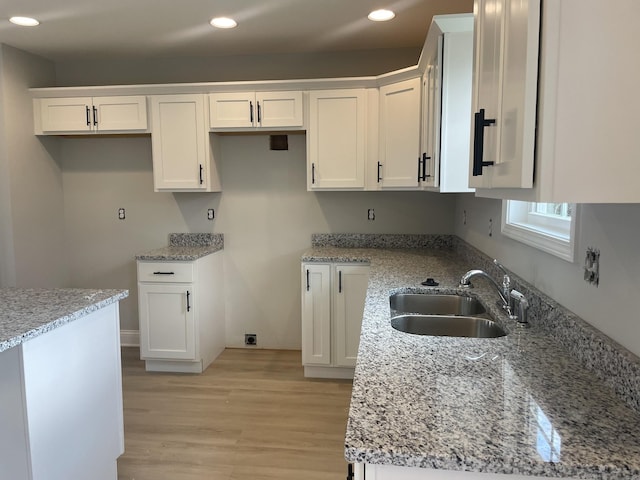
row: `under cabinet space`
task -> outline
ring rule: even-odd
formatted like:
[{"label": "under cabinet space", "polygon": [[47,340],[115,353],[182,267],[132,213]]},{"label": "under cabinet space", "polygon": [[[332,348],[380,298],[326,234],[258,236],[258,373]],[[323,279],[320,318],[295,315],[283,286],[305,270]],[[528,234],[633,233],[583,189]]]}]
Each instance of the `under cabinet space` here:
[{"label": "under cabinet space", "polygon": [[35,134],[65,134],[114,133],[142,133],[148,131],[146,96],[107,96],[101,97],[40,98],[34,100]]},{"label": "under cabinet space", "polygon": [[247,130],[267,128],[272,129],[302,129],[304,125],[303,108],[303,95],[301,91],[276,91],[272,92],[248,92],[214,93],[209,94],[209,127],[213,130]]}]

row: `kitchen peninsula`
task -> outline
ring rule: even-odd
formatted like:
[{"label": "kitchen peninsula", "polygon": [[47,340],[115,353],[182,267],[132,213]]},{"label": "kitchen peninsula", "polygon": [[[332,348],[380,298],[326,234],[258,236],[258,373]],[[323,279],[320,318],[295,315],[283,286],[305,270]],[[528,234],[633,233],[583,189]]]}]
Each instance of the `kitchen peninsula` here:
[{"label": "kitchen peninsula", "polygon": [[115,480],[117,476],[116,460],[124,451],[118,301],[129,296],[126,290],[52,289],[11,289],[0,289],[0,448],[0,462],[3,478],[15,480],[64,480],[86,478],[101,480]]}]

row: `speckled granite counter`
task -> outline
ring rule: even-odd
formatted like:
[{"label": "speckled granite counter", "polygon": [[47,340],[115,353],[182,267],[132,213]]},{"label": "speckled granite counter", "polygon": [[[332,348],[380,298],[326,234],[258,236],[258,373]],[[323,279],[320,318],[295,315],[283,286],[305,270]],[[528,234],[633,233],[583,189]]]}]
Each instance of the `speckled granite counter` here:
[{"label": "speckled granite counter", "polygon": [[128,291],[124,290],[59,289],[29,289],[8,288],[0,290],[0,352],[7,350],[24,342],[82,317],[128,296]]},{"label": "speckled granite counter", "polygon": [[[460,276],[472,267],[468,258],[452,249],[427,249],[397,250],[320,247],[311,249],[302,256],[303,261],[370,262],[371,270],[345,443],[345,454],[348,461],[354,462],[477,472],[600,479],[640,478],[640,414],[595,375],[587,370],[544,330],[544,322],[522,331],[496,307],[497,294],[479,280],[476,288],[465,293],[477,296],[509,333],[505,338],[485,339],[418,336],[395,331],[390,325],[389,294],[396,291],[460,293],[456,287]],[[441,283],[439,287],[429,288],[419,285],[428,276]]]},{"label": "speckled granite counter", "polygon": [[176,233],[169,236],[169,245],[166,247],[159,248],[136,256],[136,260],[159,261],[193,261],[205,256],[224,249],[224,239],[223,234],[206,234],[202,233],[190,234],[180,234]]}]

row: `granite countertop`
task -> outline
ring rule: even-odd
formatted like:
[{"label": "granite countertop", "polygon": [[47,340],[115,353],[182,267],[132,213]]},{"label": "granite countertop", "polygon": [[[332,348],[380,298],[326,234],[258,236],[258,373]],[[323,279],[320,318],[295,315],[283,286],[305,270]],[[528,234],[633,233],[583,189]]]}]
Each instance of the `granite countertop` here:
[{"label": "granite countertop", "polygon": [[205,256],[219,251],[224,249],[224,238],[222,234],[180,234],[176,233],[169,236],[169,244],[168,246],[155,249],[136,256],[136,260],[151,261],[193,261]]},{"label": "granite countertop", "polygon": [[36,337],[127,297],[128,290],[65,289],[35,289],[5,288],[0,290],[0,353]]},{"label": "granite countertop", "polygon": [[[587,370],[539,326],[521,329],[496,306],[497,293],[480,278],[473,290],[457,290],[458,279],[468,270],[475,267],[451,250],[414,249],[410,250],[361,249],[322,247],[309,249],[302,257],[303,261],[330,262],[369,262],[371,269],[345,441],[345,457],[351,462],[493,473],[601,479],[640,478],[640,414],[629,406],[592,372]],[[485,339],[419,336],[396,331],[390,325],[389,294],[397,291],[468,294],[477,297],[508,332],[506,337]],[[419,284],[431,276],[441,285],[428,288]]]}]

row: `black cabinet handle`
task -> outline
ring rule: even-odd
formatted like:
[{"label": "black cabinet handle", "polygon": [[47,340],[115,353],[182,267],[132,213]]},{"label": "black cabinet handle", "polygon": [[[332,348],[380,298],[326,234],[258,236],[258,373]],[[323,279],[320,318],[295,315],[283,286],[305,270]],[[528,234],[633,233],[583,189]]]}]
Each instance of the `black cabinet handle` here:
[{"label": "black cabinet handle", "polygon": [[94,106],[92,107],[93,113],[93,122],[94,126],[97,126],[98,124],[98,112],[96,107]]},{"label": "black cabinet handle", "polygon": [[310,272],[308,268],[306,271],[306,290],[309,291],[310,291]]},{"label": "black cabinet handle", "polygon": [[201,186],[204,182],[203,177],[203,166],[201,163],[199,166],[199,182]]},{"label": "black cabinet handle", "polygon": [[312,184],[315,184],[315,163],[312,163]]},{"label": "black cabinet handle", "polygon": [[353,464],[348,464],[348,468],[346,480],[354,480],[355,476],[354,473]]},{"label": "black cabinet handle", "polygon": [[186,293],[187,311],[188,312],[189,312],[191,308],[190,303],[190,293],[188,290]]},{"label": "black cabinet handle", "polygon": [[431,159],[432,158],[425,153],[423,153],[422,160],[423,175],[422,180],[425,181],[426,181],[426,179],[431,177],[431,175],[426,173],[427,161]]},{"label": "black cabinet handle", "polygon": [[377,182],[380,183],[382,179],[381,176],[381,172],[382,164],[379,162],[377,162]]},{"label": "black cabinet handle", "polygon": [[258,119],[257,121],[259,125],[261,122],[261,107],[260,102],[257,102],[257,114]]},{"label": "black cabinet handle", "polygon": [[341,270],[337,273],[339,273],[339,293],[342,293],[342,272]]},{"label": "black cabinet handle", "polygon": [[172,271],[166,271],[168,272],[162,271],[157,271],[152,273],[155,275],[173,275],[176,274]]},{"label": "black cabinet handle", "polygon": [[417,178],[418,182],[424,180],[424,175],[421,171],[424,167],[424,161],[420,159],[422,158],[420,157],[418,157],[418,173]]},{"label": "black cabinet handle", "polygon": [[254,121],[253,104],[250,100],[250,121],[252,125]]},{"label": "black cabinet handle", "polygon": [[87,126],[89,126],[91,125],[90,116],[90,111],[89,106],[86,106],[86,122]]},{"label": "black cabinet handle", "polygon": [[481,109],[474,114],[474,141],[472,176],[478,176],[482,175],[482,170],[484,166],[494,165],[494,161],[483,161],[484,145],[484,128],[496,123],[496,119],[485,119],[485,109]]}]

